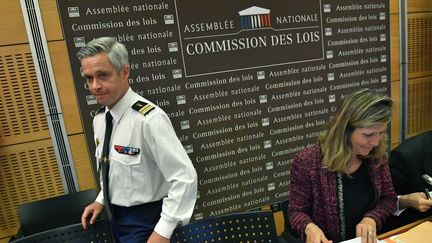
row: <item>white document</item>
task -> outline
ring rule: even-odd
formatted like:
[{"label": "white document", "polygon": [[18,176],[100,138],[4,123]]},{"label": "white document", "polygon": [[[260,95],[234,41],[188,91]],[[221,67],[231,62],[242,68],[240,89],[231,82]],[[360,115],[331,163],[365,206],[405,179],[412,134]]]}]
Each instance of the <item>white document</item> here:
[{"label": "white document", "polygon": [[[339,243],[361,243],[361,237],[356,237],[358,238],[355,238],[341,242]],[[377,240],[378,243],[385,243],[385,241]]]}]

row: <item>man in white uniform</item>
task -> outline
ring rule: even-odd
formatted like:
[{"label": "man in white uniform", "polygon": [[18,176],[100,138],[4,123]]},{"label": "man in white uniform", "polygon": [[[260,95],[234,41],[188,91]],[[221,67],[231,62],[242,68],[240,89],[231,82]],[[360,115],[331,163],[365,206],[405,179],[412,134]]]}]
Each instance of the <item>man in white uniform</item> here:
[{"label": "man in white uniform", "polygon": [[197,193],[197,176],[194,167],[177,136],[166,113],[154,104],[137,94],[129,87],[128,78],[130,74],[130,68],[128,60],[128,53],[124,45],[118,42],[114,38],[102,37],[89,42],[86,46],[80,49],[77,55],[81,63],[82,71],[90,91],[96,98],[99,104],[104,106],[98,112],[93,121],[94,135],[98,168],[108,168],[105,176],[101,176],[101,191],[94,202],[86,207],[82,215],[82,223],[84,228],[93,223],[106,205],[114,235],[119,242],[147,242],[151,243],[168,242],[177,224],[188,224],[193,211]]}]

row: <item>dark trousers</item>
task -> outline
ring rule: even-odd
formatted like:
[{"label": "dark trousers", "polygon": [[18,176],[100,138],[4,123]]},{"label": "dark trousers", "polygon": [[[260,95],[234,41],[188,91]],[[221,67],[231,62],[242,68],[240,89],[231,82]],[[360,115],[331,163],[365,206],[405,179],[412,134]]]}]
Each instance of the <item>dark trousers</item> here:
[{"label": "dark trousers", "polygon": [[146,243],[153,231],[155,226],[160,219],[160,215],[162,208],[162,200],[154,202],[152,202],[140,205],[129,207],[125,207],[119,206],[112,204],[112,216],[111,225],[114,236],[117,242],[122,243]]}]

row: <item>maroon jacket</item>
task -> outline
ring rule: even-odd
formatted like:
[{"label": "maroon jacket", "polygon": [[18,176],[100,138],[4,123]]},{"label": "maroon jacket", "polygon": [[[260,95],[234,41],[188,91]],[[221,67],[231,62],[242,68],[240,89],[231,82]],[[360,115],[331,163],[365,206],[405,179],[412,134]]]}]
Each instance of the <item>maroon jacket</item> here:
[{"label": "maroon jacket", "polygon": [[[323,231],[328,239],[336,242],[341,240],[341,219],[340,202],[339,195],[344,192],[338,191],[338,174],[322,168],[322,154],[318,145],[314,145],[301,151],[295,155],[292,167],[288,210],[290,223],[295,232],[303,239],[305,239],[304,229],[308,223],[312,222],[318,225]],[[379,232],[385,220],[395,211],[397,202],[397,197],[394,191],[387,162],[380,166],[368,165],[369,172],[375,193],[374,207],[363,216],[372,218],[376,221],[378,233]],[[363,163],[369,163],[369,160],[364,160]]]}]

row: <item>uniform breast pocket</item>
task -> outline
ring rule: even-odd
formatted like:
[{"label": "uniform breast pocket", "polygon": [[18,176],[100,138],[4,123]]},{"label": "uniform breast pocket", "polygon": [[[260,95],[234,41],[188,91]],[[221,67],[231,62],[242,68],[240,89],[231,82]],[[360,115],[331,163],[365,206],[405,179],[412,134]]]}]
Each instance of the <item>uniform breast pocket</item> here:
[{"label": "uniform breast pocket", "polygon": [[115,153],[114,155],[113,153],[112,160],[113,160],[116,162],[117,162],[126,166],[131,165],[135,165],[140,163],[141,157],[139,154],[135,155],[132,155]]},{"label": "uniform breast pocket", "polygon": [[144,170],[143,165],[141,162],[141,154],[133,155],[114,153],[111,159],[111,164],[110,175],[113,181],[121,187],[126,189],[130,189],[139,188],[137,181],[141,180]]}]

